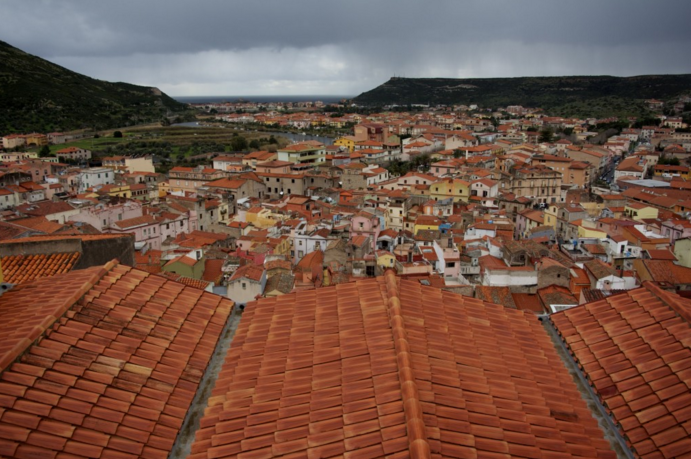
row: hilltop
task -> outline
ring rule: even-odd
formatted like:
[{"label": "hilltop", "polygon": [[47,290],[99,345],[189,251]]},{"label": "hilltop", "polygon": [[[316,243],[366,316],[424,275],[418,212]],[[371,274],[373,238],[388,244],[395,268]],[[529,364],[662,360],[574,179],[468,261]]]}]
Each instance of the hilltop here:
[{"label": "hilltop", "polygon": [[70,130],[84,128],[105,129],[161,120],[162,117],[186,110],[186,106],[174,100],[156,88],[139,86],[126,83],[113,83],[90,78],[24,52],[0,40],[0,133],[40,131],[44,132]]},{"label": "hilltop", "polygon": [[646,114],[645,99],[654,98],[667,101],[691,92],[691,74],[678,75],[652,75],[629,77],[593,76],[450,79],[446,78],[405,78],[395,77],[383,84],[356,97],[353,103],[371,106],[421,104],[467,105],[476,104],[482,107],[496,108],[511,105],[521,105],[525,107],[543,108],[549,114],[561,116],[597,117],[620,116],[641,116]]}]

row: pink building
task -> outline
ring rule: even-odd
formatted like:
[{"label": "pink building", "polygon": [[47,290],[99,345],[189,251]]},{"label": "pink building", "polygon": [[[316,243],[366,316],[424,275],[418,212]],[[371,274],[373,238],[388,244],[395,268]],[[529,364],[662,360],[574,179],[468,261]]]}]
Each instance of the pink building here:
[{"label": "pink building", "polygon": [[362,211],[353,216],[351,221],[350,240],[357,236],[370,236],[370,240],[372,247],[372,251],[376,250],[376,243],[379,235],[382,229],[383,223],[378,216]]}]

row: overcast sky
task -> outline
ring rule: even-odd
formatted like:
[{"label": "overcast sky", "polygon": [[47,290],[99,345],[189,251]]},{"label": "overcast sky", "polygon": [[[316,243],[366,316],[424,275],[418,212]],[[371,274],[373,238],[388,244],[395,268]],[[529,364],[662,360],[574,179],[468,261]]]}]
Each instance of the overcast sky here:
[{"label": "overcast sky", "polygon": [[416,0],[247,0],[120,0],[116,1],[66,0],[53,1],[1,0],[0,7],[0,40],[80,73],[100,79],[155,86],[172,96],[217,95],[356,95],[388,80],[393,75],[409,77],[497,77],[575,75],[625,75],[691,73],[691,0],[583,0],[566,2],[561,0]]}]

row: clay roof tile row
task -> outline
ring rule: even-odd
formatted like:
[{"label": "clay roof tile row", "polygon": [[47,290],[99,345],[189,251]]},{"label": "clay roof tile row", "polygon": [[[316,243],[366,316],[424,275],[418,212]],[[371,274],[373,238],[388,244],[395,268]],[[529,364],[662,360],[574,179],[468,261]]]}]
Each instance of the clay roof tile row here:
[{"label": "clay roof tile row", "polygon": [[232,301],[112,262],[106,265],[25,283],[0,296],[0,457],[152,457],[168,457],[232,307]]},{"label": "clay roof tile row", "polygon": [[396,278],[390,270],[385,276],[263,299],[248,304],[214,388],[192,446],[190,458],[241,457],[506,457],[615,457],[536,316],[420,284],[417,280]]},{"label": "clay roof tile row", "polygon": [[645,282],[642,287],[615,295],[552,315],[551,319],[574,359],[637,457],[679,458],[691,452],[691,351],[688,346],[691,341],[691,301],[665,291],[650,282]]},{"label": "clay roof tile row", "polygon": [[80,252],[71,252],[69,253],[39,254],[31,255],[14,255],[2,257],[0,261],[2,268],[5,282],[13,284],[18,284],[31,281],[38,278],[51,276],[66,273],[73,269],[80,256]]}]

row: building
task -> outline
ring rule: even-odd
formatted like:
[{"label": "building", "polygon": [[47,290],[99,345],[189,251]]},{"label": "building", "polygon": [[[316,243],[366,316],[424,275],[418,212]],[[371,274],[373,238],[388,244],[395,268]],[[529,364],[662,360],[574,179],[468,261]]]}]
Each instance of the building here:
[{"label": "building", "polygon": [[215,181],[227,177],[226,172],[203,166],[189,167],[176,166],[169,171],[169,183],[170,191],[179,193],[190,192],[196,192],[197,188],[204,186],[209,182]]},{"label": "building", "polygon": [[277,150],[277,161],[285,161],[296,164],[301,163],[313,164],[314,163],[322,163],[326,162],[326,151],[323,145],[316,145],[305,143],[296,143]]},{"label": "building", "polygon": [[360,123],[354,127],[354,136],[357,141],[374,141],[383,143],[388,141],[392,134],[389,127],[387,125],[376,123]]},{"label": "building", "polygon": [[561,196],[562,174],[547,167],[538,165],[522,167],[514,171],[507,188],[505,187],[503,191],[512,193],[517,196],[527,197],[533,200],[534,203],[540,203],[549,204],[561,202]]},{"label": "building", "polygon": [[82,169],[77,177],[78,189],[78,193],[84,193],[88,188],[95,187],[102,185],[109,185],[115,183],[115,174],[113,169],[102,167],[98,168],[92,168]]},{"label": "building", "polygon": [[239,305],[244,305],[262,296],[267,282],[267,275],[264,267],[251,264],[247,264],[237,269],[233,274],[227,285],[227,296]]},{"label": "building", "polygon": [[[84,149],[76,147],[66,147],[68,148],[61,149],[55,152],[56,157],[61,161],[65,161],[86,162],[90,160],[92,156],[91,151]],[[106,163],[104,166],[108,166]]]}]

